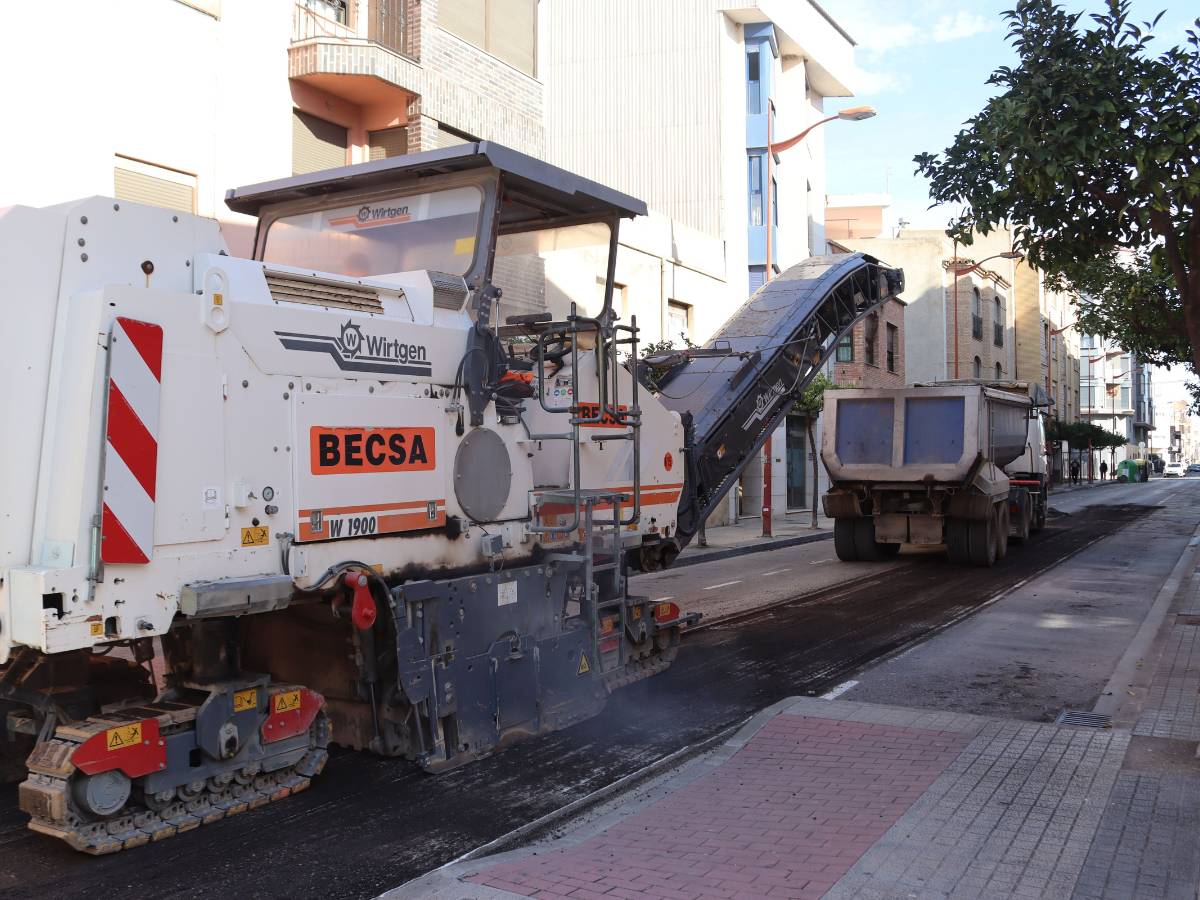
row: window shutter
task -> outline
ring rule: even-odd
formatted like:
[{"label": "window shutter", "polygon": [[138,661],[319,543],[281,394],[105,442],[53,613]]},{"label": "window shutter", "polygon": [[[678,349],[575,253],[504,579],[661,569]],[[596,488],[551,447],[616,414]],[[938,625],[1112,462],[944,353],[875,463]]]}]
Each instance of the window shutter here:
[{"label": "window shutter", "polygon": [[485,0],[441,0],[437,6],[438,23],[441,27],[480,48],[486,49]]},{"label": "window shutter", "polygon": [[346,128],[297,110],[293,111],[293,174],[303,174],[347,165],[348,132]]},{"label": "window shutter", "polygon": [[532,76],[536,68],[537,0],[487,0],[487,51],[521,71]]},{"label": "window shutter", "polygon": [[194,178],[191,185],[150,175],[143,172],[117,166],[114,170],[114,195],[116,199],[146,204],[191,213],[195,213],[195,191]]},{"label": "window shutter", "polygon": [[404,155],[408,152],[407,127],[397,127],[388,129],[369,132],[369,159],[374,160],[394,157]]}]

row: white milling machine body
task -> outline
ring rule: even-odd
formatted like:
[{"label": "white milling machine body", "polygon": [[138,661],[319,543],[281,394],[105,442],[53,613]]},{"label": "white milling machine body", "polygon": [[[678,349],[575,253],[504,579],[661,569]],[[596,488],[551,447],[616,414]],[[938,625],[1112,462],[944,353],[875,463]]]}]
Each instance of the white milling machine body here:
[{"label": "white milling machine body", "polygon": [[[517,737],[557,729],[598,712],[610,690],[668,666],[688,618],[674,605],[628,596],[626,552],[673,537],[684,478],[682,419],[638,386],[620,359],[637,351],[636,324],[618,325],[610,309],[618,221],[646,211],[640,202],[494,144],[479,143],[296,177],[229,192],[230,207],[259,217],[254,260],[230,257],[214,220],[99,197],[41,210],[17,207],[0,211],[1,312],[15,338],[0,361],[2,412],[11,437],[0,450],[0,736],[30,753],[19,797],[35,828],[94,854],[135,846],[301,790],[323,765],[329,741],[412,759],[433,771],[476,758]],[[498,326],[507,280],[557,313],[516,316]],[[166,690],[155,693],[145,667],[161,647]],[[593,318],[575,312],[600,283],[604,310]]]}]

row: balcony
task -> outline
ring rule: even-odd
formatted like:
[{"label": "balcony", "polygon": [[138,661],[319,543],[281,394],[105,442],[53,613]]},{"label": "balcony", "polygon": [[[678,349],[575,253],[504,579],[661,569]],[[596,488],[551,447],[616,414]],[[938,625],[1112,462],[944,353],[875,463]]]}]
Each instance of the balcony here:
[{"label": "balcony", "polygon": [[402,103],[406,99],[395,92],[399,89],[409,94],[423,94],[424,74],[419,64],[419,20],[407,18],[408,0],[297,0],[293,10],[293,26],[289,58],[289,77],[363,106]]}]

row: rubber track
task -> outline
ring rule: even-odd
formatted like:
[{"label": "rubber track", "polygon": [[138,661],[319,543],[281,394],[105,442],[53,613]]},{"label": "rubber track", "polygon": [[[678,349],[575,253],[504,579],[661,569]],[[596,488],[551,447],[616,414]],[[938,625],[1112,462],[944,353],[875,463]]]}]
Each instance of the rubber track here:
[{"label": "rubber track", "polygon": [[[104,855],[158,841],[285,798],[308,788],[312,778],[322,771],[328,758],[329,724],[322,711],[310,728],[311,749],[300,761],[291,766],[269,774],[258,773],[244,783],[234,780],[219,790],[209,778],[199,794],[189,799],[179,799],[157,812],[144,807],[128,807],[115,817],[97,822],[78,810],[69,785],[75,769],[70,757],[86,738],[61,736],[61,727],[52,739],[38,745],[28,760],[29,777],[20,787],[20,807],[31,815],[29,829],[63,841],[78,851],[93,855]],[[88,720],[70,726],[72,732],[106,729],[114,724],[106,719]]]}]

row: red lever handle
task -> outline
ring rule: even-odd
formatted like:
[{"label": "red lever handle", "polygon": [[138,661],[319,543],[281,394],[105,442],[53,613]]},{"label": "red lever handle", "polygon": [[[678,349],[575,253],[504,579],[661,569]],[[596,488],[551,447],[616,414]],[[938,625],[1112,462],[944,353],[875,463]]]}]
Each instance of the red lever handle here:
[{"label": "red lever handle", "polygon": [[367,576],[361,573],[352,572],[345,575],[342,582],[353,591],[351,614],[351,619],[355,627],[360,630],[368,630],[374,625],[377,615],[377,607],[369,589]]}]

